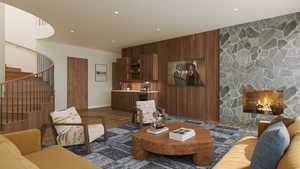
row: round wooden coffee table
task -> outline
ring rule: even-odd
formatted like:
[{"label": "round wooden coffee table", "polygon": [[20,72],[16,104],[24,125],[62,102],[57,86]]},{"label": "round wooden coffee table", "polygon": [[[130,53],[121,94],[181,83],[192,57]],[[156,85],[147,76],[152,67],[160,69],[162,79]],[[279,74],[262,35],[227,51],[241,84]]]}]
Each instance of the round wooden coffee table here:
[{"label": "round wooden coffee table", "polygon": [[197,135],[183,142],[173,140],[169,139],[169,132],[164,132],[160,134],[156,135],[147,133],[144,131],[150,127],[145,127],[141,129],[137,132],[132,135],[133,141],[133,148],[132,153],[134,158],[138,160],[143,160],[147,158],[150,152],[165,155],[193,155],[193,159],[194,163],[201,166],[205,166],[209,165],[212,161],[213,157],[213,138],[208,130],[202,127],[184,123],[174,122],[176,123],[167,123],[166,125],[169,129],[171,131],[182,127],[194,129]]}]

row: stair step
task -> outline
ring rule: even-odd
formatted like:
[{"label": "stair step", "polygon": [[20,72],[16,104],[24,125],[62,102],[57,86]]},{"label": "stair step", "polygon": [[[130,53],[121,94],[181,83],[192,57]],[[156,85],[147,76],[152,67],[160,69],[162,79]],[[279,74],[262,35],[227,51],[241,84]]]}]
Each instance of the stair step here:
[{"label": "stair step", "polygon": [[7,120],[2,120],[2,126],[0,126],[0,131],[3,131],[1,132],[0,133],[3,134],[1,133],[12,132],[26,129],[28,126],[28,120],[24,119],[26,120],[21,120],[15,121],[17,120],[13,120],[5,121]]},{"label": "stair step", "polygon": [[23,119],[23,120],[27,119],[29,115],[27,114],[29,113],[19,113],[13,112],[15,113],[7,112],[9,113],[4,112],[3,111],[2,116],[3,121],[6,121],[6,117],[8,117],[8,121],[15,120],[19,120]]},{"label": "stair step", "polygon": [[21,78],[29,75],[33,75],[33,73],[25,72],[6,72],[5,75],[6,82],[7,80],[11,80]]},{"label": "stair step", "polygon": [[8,72],[21,72],[21,68],[9,67],[5,67],[5,71]]},{"label": "stair step", "polygon": [[18,120],[14,120],[10,119],[11,120],[6,121],[8,120],[2,120],[2,125],[5,125],[3,126],[8,125],[13,125],[21,123],[23,123],[28,120],[25,119],[21,120],[22,119]]},{"label": "stair step", "polygon": [[22,89],[23,86],[24,90],[26,88],[32,87],[32,86],[36,85],[44,87],[48,86],[48,82],[44,81],[41,80],[41,79],[35,78],[33,78],[29,80],[28,79],[19,81],[14,83],[9,83],[11,84],[4,86],[7,88],[5,89],[18,88]]}]

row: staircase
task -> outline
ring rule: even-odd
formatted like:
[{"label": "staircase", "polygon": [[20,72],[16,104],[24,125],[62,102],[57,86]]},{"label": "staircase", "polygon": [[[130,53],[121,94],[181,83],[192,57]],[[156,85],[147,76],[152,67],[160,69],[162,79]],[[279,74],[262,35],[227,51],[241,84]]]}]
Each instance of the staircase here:
[{"label": "staircase", "polygon": [[[5,74],[6,72],[6,80],[4,83],[0,83],[0,132],[8,132],[21,130],[25,129],[36,128],[40,128],[43,124],[48,122],[48,113],[54,110],[54,66],[52,61],[46,56],[38,52],[34,51],[30,49],[29,52],[35,52],[37,56],[38,64],[38,72],[36,73],[22,72],[21,68],[6,67]],[[12,43],[8,43],[8,45],[15,45]],[[28,48],[21,47],[23,50]],[[20,48],[20,45],[15,46]]]},{"label": "staircase", "polygon": [[6,81],[20,78],[30,75],[33,75],[33,73],[26,72],[22,72],[20,68],[8,67],[6,65],[5,70],[5,79]]}]

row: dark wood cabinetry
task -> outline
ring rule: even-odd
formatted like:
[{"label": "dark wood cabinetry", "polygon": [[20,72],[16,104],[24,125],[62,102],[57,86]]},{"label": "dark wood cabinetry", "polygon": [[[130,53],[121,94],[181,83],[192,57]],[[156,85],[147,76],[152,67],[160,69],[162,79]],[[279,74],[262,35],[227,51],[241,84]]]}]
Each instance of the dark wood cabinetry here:
[{"label": "dark wood cabinetry", "polygon": [[119,71],[120,69],[119,77],[120,75],[120,81],[157,81],[158,79],[158,58],[157,54],[141,54],[140,51],[142,51],[137,49],[139,48],[135,48],[131,49],[129,48],[125,50],[123,50],[124,54],[122,55],[123,57],[117,60],[117,65]]},{"label": "dark wood cabinetry", "polygon": [[139,99],[139,97],[138,93],[134,92],[112,92],[111,103],[113,109],[115,109],[127,111],[133,111],[135,109],[136,103]]},{"label": "dark wood cabinetry", "polygon": [[111,105],[112,109],[122,110],[127,111],[134,111],[136,106],[136,101],[138,101],[142,98],[144,98],[146,100],[154,100],[157,102],[158,97],[158,93],[151,93],[133,92],[114,92],[114,90],[111,94]]},{"label": "dark wood cabinetry", "polygon": [[118,59],[117,60],[117,69],[119,72],[118,74],[120,81],[125,81],[130,79],[129,74],[129,66],[131,59],[132,58],[127,57],[123,57]]}]

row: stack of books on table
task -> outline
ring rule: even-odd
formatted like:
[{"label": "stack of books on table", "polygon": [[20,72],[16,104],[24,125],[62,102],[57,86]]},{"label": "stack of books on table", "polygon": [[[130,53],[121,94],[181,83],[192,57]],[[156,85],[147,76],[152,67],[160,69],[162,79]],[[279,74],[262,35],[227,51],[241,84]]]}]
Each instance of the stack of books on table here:
[{"label": "stack of books on table", "polygon": [[152,134],[159,134],[169,130],[168,127],[164,127],[159,129],[157,129],[150,127],[152,128],[147,129],[146,132]]},{"label": "stack of books on table", "polygon": [[195,130],[187,128],[181,128],[174,130],[169,133],[169,138],[177,141],[184,141],[189,139],[196,135]]}]

